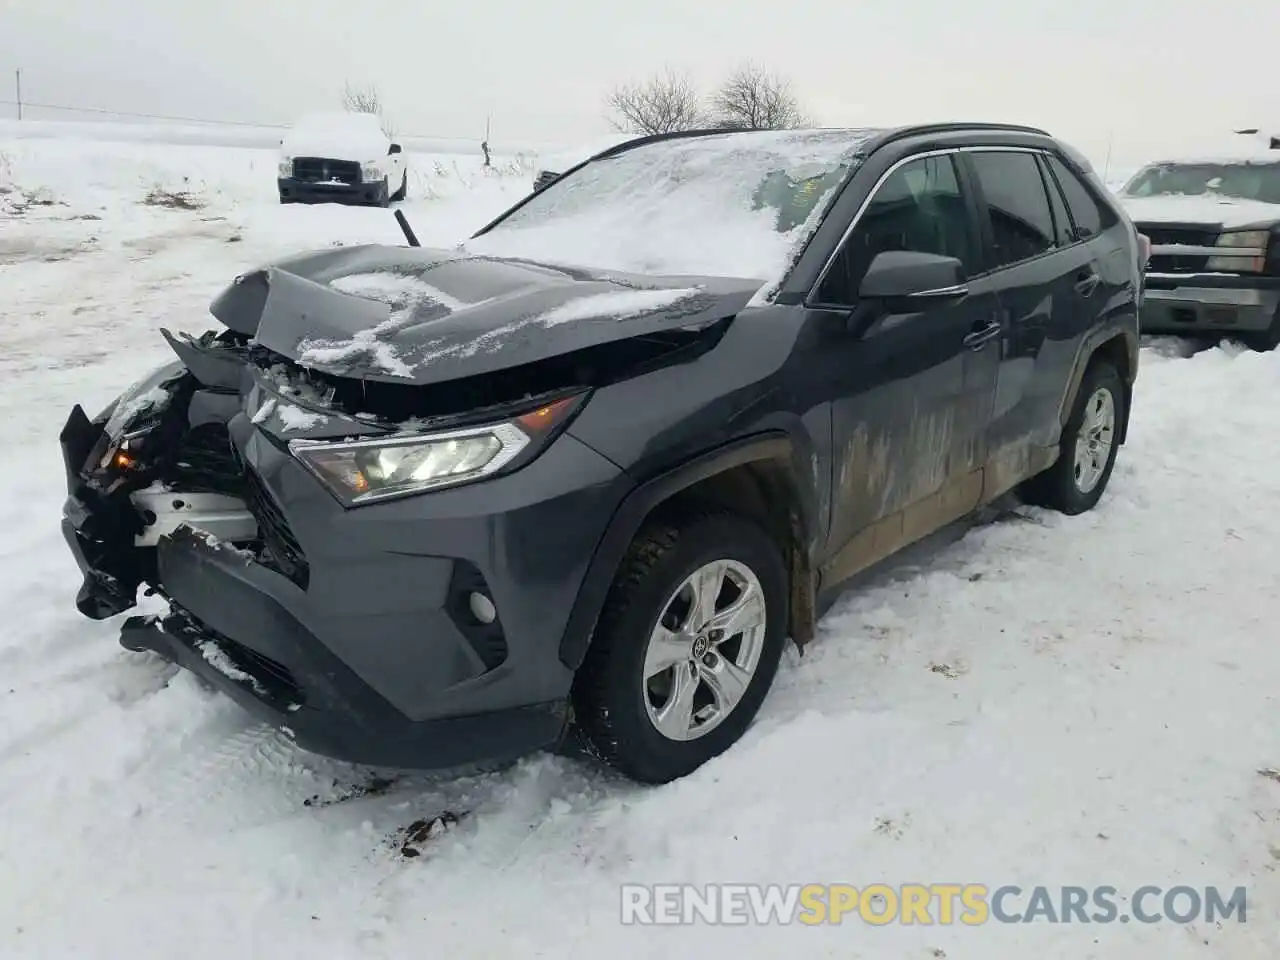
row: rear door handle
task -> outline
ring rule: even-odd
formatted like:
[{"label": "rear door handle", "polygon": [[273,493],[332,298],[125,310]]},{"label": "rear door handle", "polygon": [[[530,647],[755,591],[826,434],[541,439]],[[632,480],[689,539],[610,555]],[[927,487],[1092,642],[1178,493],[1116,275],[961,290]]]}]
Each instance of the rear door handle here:
[{"label": "rear door handle", "polygon": [[1101,281],[1100,276],[1092,270],[1085,270],[1077,274],[1075,289],[1080,296],[1086,298],[1091,297]]},{"label": "rear door handle", "polygon": [[1000,335],[1001,327],[997,320],[993,320],[981,329],[976,330],[964,338],[964,345],[970,349],[977,349],[989,340],[994,339]]},{"label": "rear door handle", "polygon": [[984,327],[974,331],[967,335],[963,341],[964,346],[975,351],[992,339],[1000,335],[1002,331],[1002,325],[993,319]]}]

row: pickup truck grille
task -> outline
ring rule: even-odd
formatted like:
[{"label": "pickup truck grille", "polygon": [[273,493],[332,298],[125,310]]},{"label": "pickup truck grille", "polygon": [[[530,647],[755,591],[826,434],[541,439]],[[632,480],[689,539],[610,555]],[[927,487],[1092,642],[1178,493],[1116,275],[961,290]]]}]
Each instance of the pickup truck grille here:
[{"label": "pickup truck grille", "polygon": [[[1137,223],[1136,228],[1149,238],[1153,246],[1172,245],[1211,247],[1217,243],[1220,233],[1216,228],[1193,226],[1177,226]],[[1208,256],[1174,256],[1160,254],[1152,256],[1147,270],[1156,273],[1193,273],[1205,271],[1209,260]]]},{"label": "pickup truck grille", "polygon": [[307,157],[298,157],[293,159],[293,172],[295,179],[311,182],[322,182],[337,181],[352,185],[361,183],[361,168],[358,162],[334,159]]}]

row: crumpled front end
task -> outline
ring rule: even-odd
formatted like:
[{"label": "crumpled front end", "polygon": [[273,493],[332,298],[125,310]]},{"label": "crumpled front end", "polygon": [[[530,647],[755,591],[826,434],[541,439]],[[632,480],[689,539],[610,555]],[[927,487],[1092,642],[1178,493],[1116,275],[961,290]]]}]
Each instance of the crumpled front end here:
[{"label": "crumpled front end", "polygon": [[558,659],[561,637],[596,539],[630,484],[615,465],[563,431],[543,439],[527,462],[478,482],[361,504],[345,501],[299,453],[343,440],[432,435],[462,421],[508,420],[545,410],[546,397],[415,419],[412,427],[356,404],[382,401],[358,382],[339,385],[274,357],[242,334],[229,331],[196,339],[166,334],[181,360],[154,373],[94,419],[76,406],[60,434],[68,485],[62,530],[85,578],[75,602],[84,615],[100,620],[126,612],[143,589],[168,602],[166,616],[128,618],[120,636],[126,649],[152,651],[200,675],[311,750],[357,762],[424,769],[510,758],[553,744],[565,730],[571,671]]}]

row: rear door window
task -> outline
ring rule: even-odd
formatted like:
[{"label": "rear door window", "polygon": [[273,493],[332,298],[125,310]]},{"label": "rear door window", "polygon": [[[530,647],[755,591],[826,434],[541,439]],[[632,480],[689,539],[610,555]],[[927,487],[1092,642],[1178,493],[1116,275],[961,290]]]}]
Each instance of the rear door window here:
[{"label": "rear door window", "polygon": [[1057,243],[1049,198],[1035,155],[1028,152],[976,151],[969,156],[988,207],[996,267],[1004,267],[1037,257],[1056,247]]}]

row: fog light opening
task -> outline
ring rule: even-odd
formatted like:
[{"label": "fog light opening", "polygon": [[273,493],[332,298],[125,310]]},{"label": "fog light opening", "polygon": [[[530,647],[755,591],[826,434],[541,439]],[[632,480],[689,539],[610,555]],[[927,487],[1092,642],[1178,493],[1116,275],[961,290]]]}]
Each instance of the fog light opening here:
[{"label": "fog light opening", "polygon": [[469,610],[479,623],[486,625],[492,624],[496,620],[497,614],[496,607],[490,598],[479,592],[471,592],[469,596]]}]

